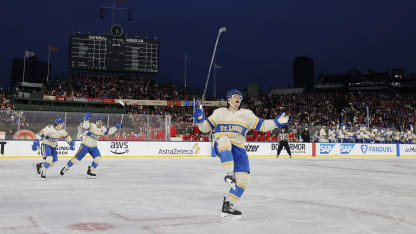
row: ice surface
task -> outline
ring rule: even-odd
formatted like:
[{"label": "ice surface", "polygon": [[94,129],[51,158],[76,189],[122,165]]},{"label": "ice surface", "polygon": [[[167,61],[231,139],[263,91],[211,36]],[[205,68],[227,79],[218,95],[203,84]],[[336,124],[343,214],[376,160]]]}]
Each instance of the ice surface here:
[{"label": "ice surface", "polygon": [[56,165],[48,170],[47,179],[43,181],[32,166],[38,159],[0,159],[0,233],[32,233],[36,234],[71,233],[281,233],[416,233],[416,159],[407,158],[250,158],[252,173],[250,184],[242,199],[236,204],[236,208],[243,212],[243,218],[239,220],[228,220],[220,217],[222,197],[229,190],[223,180],[224,172],[217,158],[124,159],[103,159],[97,170],[97,179],[86,179],[85,174],[92,159],[86,158],[61,177],[58,172],[68,159],[60,159]]}]

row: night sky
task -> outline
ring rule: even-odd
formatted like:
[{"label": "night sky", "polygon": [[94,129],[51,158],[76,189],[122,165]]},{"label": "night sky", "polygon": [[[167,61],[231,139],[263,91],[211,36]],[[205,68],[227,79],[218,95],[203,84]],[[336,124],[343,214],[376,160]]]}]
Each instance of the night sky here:
[{"label": "night sky", "polygon": [[[215,61],[223,67],[217,73],[217,94],[222,97],[229,88],[246,88],[249,82],[260,82],[262,89],[267,91],[271,88],[285,88],[292,83],[292,64],[296,56],[308,56],[314,58],[316,75],[320,73],[340,73],[356,68],[363,72],[370,69],[390,72],[392,68],[403,67],[407,73],[416,73],[416,1],[408,0],[339,0],[335,1],[323,0],[287,0],[229,1],[219,0],[201,1],[189,0],[167,1],[158,0],[148,1],[127,0],[116,7],[132,8],[134,21],[127,21],[127,12],[117,12],[116,23],[121,24],[128,36],[158,37],[161,44],[161,71],[157,77],[160,82],[174,81],[183,87],[184,71],[184,56],[188,55],[188,86],[203,89],[218,30],[221,26],[226,26],[228,31],[221,36]],[[82,0],[60,1],[55,0],[29,1],[4,1],[0,18],[2,29],[0,65],[1,87],[8,87],[10,83],[12,58],[23,58],[25,50],[34,51],[42,61],[47,61],[49,40],[59,50],[52,53],[52,76],[69,74],[68,62],[69,38],[73,32],[89,33],[108,33],[112,23],[111,11],[107,11],[105,20],[99,20],[99,7],[111,5],[112,0]],[[213,95],[211,86],[207,95]]]}]

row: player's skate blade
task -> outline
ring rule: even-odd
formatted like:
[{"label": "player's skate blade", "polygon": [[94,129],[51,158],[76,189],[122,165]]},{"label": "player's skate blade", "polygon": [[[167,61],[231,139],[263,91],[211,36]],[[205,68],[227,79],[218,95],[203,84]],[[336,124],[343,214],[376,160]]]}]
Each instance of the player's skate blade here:
[{"label": "player's skate blade", "polygon": [[46,179],[46,172],[42,169],[41,168],[40,173],[41,179]]},{"label": "player's skate blade", "polygon": [[221,215],[221,217],[228,219],[237,220],[242,218],[242,217],[241,213],[240,215],[235,215],[227,213],[222,212]]},{"label": "player's skate blade", "polygon": [[96,178],[96,174],[92,172],[91,167],[92,166],[89,166],[87,171],[87,175],[86,178],[91,179],[95,179]]},{"label": "player's skate blade", "polygon": [[61,177],[62,176],[66,173],[65,172],[69,170],[70,169],[68,169],[65,167],[63,167],[60,172]]},{"label": "player's skate blade", "polygon": [[41,167],[42,169],[41,163],[35,163],[37,164],[33,164],[33,165],[36,169],[37,174],[40,174],[41,172]]}]

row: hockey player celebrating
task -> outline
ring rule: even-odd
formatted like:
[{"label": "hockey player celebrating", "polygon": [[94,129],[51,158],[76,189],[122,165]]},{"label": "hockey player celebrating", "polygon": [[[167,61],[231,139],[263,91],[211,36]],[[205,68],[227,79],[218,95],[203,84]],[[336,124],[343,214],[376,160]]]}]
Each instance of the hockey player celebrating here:
[{"label": "hockey player celebrating", "polygon": [[115,133],[122,125],[121,123],[115,125],[115,127],[109,128],[103,126],[103,121],[102,117],[97,117],[95,123],[90,123],[89,120],[91,113],[88,112],[84,117],[83,126],[84,129],[87,129],[87,132],[81,143],[80,147],[74,157],[68,161],[66,165],[61,169],[60,174],[63,176],[68,169],[79,161],[81,161],[88,152],[91,155],[93,159],[91,166],[88,166],[87,174],[87,178],[96,178],[95,170],[100,162],[101,156],[100,152],[97,146],[97,142],[100,137],[107,134],[110,135]]},{"label": "hockey player celebrating", "polygon": [[251,110],[245,109],[240,109],[241,102],[243,98],[242,93],[238,90],[234,89],[227,92],[228,108],[219,108],[215,110],[210,117],[205,118],[204,112],[202,108],[197,108],[194,113],[195,121],[202,132],[207,132],[211,131],[214,133],[213,142],[213,149],[220,160],[225,170],[226,174],[224,181],[230,185],[228,197],[224,197],[221,216],[225,218],[233,218],[237,219],[241,218],[241,212],[233,208],[234,204],[239,200],[247,187],[249,183],[249,176],[250,170],[248,157],[244,144],[246,141],[245,135],[251,129],[262,131],[270,131],[276,128],[281,128],[289,124],[292,117],[284,113],[273,119],[265,120],[258,118]]},{"label": "hockey player celebrating", "polygon": [[37,173],[41,175],[41,178],[46,178],[46,172],[49,167],[53,166],[56,161],[58,161],[57,150],[56,150],[58,139],[63,138],[70,146],[70,150],[75,150],[75,144],[68,133],[64,128],[64,120],[62,117],[58,117],[55,121],[55,125],[49,125],[44,128],[36,134],[36,139],[33,141],[32,150],[36,151],[39,146],[41,140],[41,151],[43,159],[43,162],[36,164]]}]

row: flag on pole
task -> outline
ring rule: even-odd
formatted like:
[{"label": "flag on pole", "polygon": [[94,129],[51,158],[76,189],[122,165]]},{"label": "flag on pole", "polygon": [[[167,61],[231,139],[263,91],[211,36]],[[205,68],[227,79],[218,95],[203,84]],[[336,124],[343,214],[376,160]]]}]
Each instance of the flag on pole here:
[{"label": "flag on pole", "polygon": [[35,56],[35,53],[34,52],[25,50],[25,54],[24,57],[26,58],[27,57],[31,57]]},{"label": "flag on pole", "polygon": [[50,44],[49,47],[50,51],[58,51],[58,48]]}]

